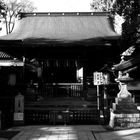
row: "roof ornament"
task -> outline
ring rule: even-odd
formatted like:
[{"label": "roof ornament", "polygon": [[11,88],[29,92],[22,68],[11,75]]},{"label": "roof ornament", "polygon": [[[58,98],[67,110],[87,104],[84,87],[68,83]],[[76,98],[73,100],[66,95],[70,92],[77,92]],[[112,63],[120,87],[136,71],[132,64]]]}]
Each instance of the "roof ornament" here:
[{"label": "roof ornament", "polygon": [[[132,46],[130,47],[125,51],[121,54],[121,59],[120,64],[122,64],[127,61],[128,58],[132,55],[135,50],[135,48],[136,47]],[[119,71],[118,74],[118,78],[114,80],[116,80],[116,82],[119,82],[122,81],[120,82],[125,81],[130,81],[134,78],[130,78],[129,75],[129,71],[123,72],[124,71]]]},{"label": "roof ornament", "polygon": [[131,56],[134,51],[135,51],[135,47],[133,46],[130,47],[120,55],[124,56]]},{"label": "roof ornament", "polygon": [[36,14],[38,13],[33,13],[34,16],[38,15]]},{"label": "roof ornament", "polygon": [[79,15],[79,13],[76,14]]}]

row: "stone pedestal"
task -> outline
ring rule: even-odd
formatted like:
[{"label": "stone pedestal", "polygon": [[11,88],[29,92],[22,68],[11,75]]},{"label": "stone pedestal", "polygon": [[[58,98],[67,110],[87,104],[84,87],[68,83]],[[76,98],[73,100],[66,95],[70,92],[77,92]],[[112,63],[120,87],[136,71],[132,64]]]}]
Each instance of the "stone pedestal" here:
[{"label": "stone pedestal", "polygon": [[120,82],[120,91],[115,99],[115,103],[113,103],[112,108],[110,111],[110,118],[109,127],[114,128],[112,129],[116,129],[133,128],[140,127],[140,112],[137,108],[137,105],[135,103],[133,98],[131,94],[127,89],[127,84],[124,82]]}]

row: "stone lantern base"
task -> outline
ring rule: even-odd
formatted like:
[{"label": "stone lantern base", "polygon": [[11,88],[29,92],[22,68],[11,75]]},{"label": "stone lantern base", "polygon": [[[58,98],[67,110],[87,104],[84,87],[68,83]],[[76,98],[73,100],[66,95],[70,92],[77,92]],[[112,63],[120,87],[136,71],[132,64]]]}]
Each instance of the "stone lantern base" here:
[{"label": "stone lantern base", "polygon": [[133,98],[126,99],[122,99],[116,98],[117,103],[113,103],[113,107],[110,111],[110,119],[109,126],[114,129],[120,129],[131,128],[135,128],[140,127],[140,112],[137,108],[136,104],[134,102]]},{"label": "stone lantern base", "polygon": [[113,129],[122,129],[133,128],[140,127],[140,112],[137,108],[137,104],[136,106],[135,101],[133,97],[132,97],[130,92],[128,90],[127,92],[127,87],[126,83],[120,83],[120,91],[115,99],[115,103],[113,103],[112,108],[111,110],[110,108],[110,118],[109,127]]}]

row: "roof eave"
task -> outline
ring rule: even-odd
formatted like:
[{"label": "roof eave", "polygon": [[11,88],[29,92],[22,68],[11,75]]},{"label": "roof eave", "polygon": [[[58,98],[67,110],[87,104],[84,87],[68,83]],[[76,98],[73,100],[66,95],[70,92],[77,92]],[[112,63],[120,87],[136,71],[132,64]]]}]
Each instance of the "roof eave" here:
[{"label": "roof eave", "polygon": [[116,65],[114,65],[112,69],[115,71],[123,71],[130,68],[134,67],[139,64],[140,64],[140,54],[131,59],[127,61],[125,61],[122,63],[120,63]]}]

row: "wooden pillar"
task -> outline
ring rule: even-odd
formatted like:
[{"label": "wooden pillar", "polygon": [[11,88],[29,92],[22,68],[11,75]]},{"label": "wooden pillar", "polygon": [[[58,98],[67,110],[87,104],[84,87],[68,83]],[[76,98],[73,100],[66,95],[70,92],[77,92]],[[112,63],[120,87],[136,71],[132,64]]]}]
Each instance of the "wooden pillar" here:
[{"label": "wooden pillar", "polygon": [[83,63],[83,94],[85,95],[83,95],[86,99],[87,94],[86,96],[87,92],[87,69],[86,60],[84,60]]}]

